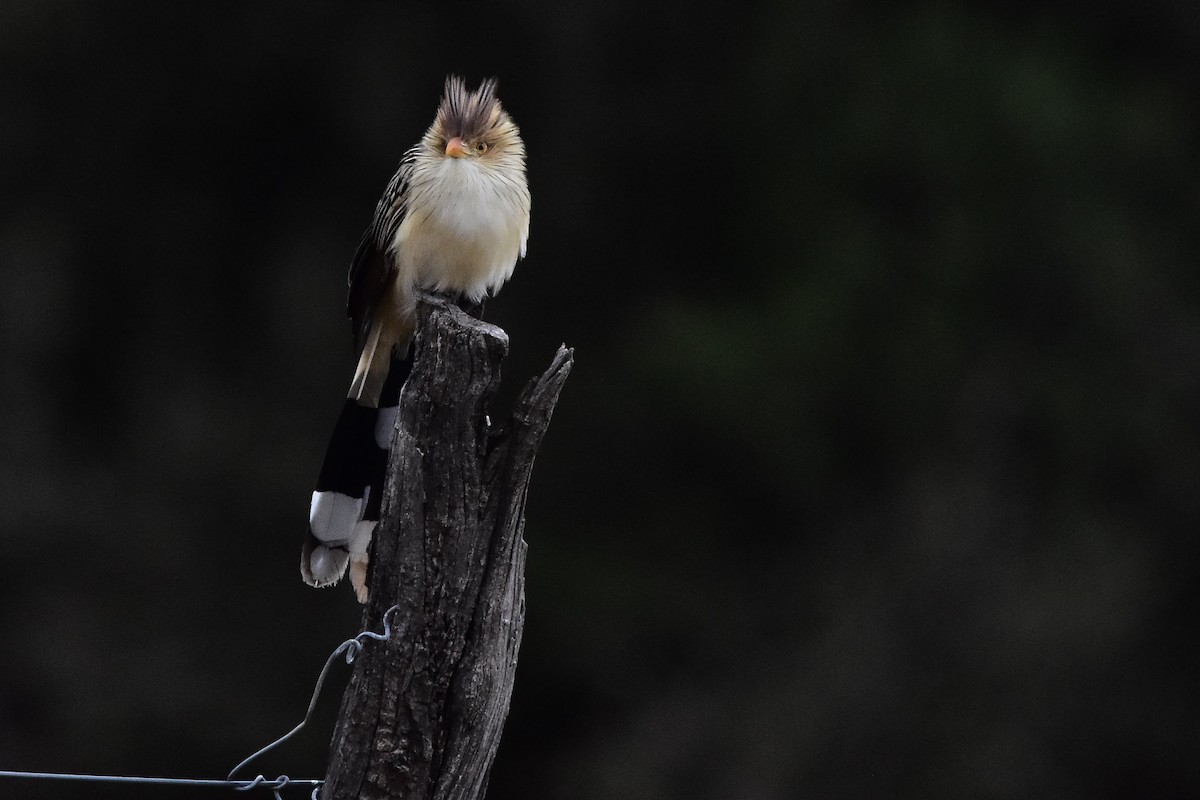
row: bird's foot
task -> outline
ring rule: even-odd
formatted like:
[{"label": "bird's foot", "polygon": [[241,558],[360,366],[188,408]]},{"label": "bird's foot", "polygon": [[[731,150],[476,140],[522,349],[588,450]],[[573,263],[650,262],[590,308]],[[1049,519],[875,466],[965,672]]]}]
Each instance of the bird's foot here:
[{"label": "bird's foot", "polygon": [[465,296],[460,292],[454,292],[447,295],[447,299],[456,305],[465,313],[482,321],[486,296],[478,301],[475,301]]}]

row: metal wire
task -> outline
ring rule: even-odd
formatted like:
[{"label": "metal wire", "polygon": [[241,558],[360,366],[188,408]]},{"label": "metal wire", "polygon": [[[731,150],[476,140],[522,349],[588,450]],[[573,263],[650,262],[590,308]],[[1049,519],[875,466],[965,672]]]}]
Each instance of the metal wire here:
[{"label": "metal wire", "polygon": [[177,786],[230,788],[239,791],[244,791],[254,788],[264,788],[271,789],[276,799],[281,800],[280,790],[287,786],[313,786],[312,796],[314,800],[323,780],[292,780],[283,774],[272,781],[260,775],[251,780],[226,780],[123,776],[83,774],[15,771],[0,770],[0,778],[16,778],[100,783],[143,784]]},{"label": "metal wire", "polygon": [[344,642],[333,651],[327,660],[318,678],[304,718],[291,731],[252,754],[234,767],[228,774],[228,779],[232,780],[235,773],[260,756],[288,740],[304,727],[312,716],[325,680],[332,665],[338,656],[344,653],[346,664],[352,663],[361,651],[366,640],[385,641],[391,638],[391,626],[392,618],[399,609],[399,605],[393,605],[383,615],[383,632],[379,634],[369,631],[363,631],[353,638]]},{"label": "metal wire", "polygon": [[310,719],[331,666],[339,655],[345,654],[346,664],[352,663],[361,652],[366,640],[387,641],[392,636],[391,623],[400,606],[394,605],[386,611],[383,617],[383,633],[364,631],[339,645],[328,658],[319,676],[303,720],[288,733],[249,756],[232,769],[226,780],[125,776],[0,770],[0,778],[47,780],[202,787],[217,787],[246,791],[257,788],[270,789],[276,800],[283,800],[279,791],[288,786],[313,786],[310,797],[315,800],[324,780],[293,780],[284,774],[272,780],[260,774],[252,779],[234,779],[233,775],[255,759],[286,741],[302,729]]}]

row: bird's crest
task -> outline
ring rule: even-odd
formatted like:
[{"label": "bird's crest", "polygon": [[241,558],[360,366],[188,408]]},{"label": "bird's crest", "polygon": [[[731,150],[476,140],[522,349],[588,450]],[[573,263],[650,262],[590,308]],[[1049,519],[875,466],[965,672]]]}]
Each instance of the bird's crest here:
[{"label": "bird's crest", "polygon": [[436,115],[436,126],[444,137],[460,136],[468,140],[480,137],[507,120],[507,115],[503,110],[496,95],[497,81],[493,78],[484,79],[478,89],[473,92],[468,90],[461,76],[451,75],[446,78],[444,93]]}]

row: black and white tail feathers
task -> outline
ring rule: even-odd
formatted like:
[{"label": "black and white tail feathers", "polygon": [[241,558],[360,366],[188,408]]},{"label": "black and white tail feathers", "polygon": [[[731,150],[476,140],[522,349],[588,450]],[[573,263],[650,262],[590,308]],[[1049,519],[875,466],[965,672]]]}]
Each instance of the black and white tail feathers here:
[{"label": "black and white tail feathers", "polygon": [[379,518],[388,449],[395,424],[400,391],[411,370],[413,348],[406,346],[404,355],[389,354],[387,371],[377,398],[354,393],[346,399],[327,449],[310,505],[310,529],[302,549],[301,570],[304,580],[312,586],[334,585],[344,575],[349,564],[352,582],[360,600],[365,600],[367,551],[374,528]]}]

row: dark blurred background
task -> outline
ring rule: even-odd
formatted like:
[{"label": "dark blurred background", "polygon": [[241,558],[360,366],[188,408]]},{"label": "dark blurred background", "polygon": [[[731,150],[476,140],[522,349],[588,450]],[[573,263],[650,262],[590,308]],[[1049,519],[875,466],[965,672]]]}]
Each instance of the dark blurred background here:
[{"label": "dark blurred background", "polygon": [[[536,466],[528,506],[528,622],[509,722],[493,775],[490,798],[1171,798],[1200,796],[1200,726],[1196,725],[1200,327],[1197,219],[1200,12],[1173,0],[1079,8],[1070,3],[900,4],[882,13],[854,3],[642,4],[359,3],[119,4],[57,0],[4,0],[0,27],[0,769],[215,777],[298,722],[327,653],[357,631],[361,613],[348,588],[311,591],[296,570],[311,486],[353,366],[343,289],[349,258],[399,157],[431,121],[445,73],[501,77],[501,95],[527,140],[534,206],[529,256],[487,314],[510,333],[509,397],[566,341],[578,358]],[[320,778],[346,669],[338,668],[312,727],[252,771]],[[214,797],[180,791],[2,782],[0,797]]]}]

